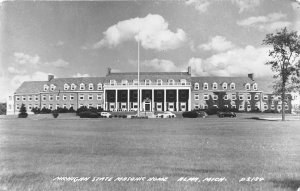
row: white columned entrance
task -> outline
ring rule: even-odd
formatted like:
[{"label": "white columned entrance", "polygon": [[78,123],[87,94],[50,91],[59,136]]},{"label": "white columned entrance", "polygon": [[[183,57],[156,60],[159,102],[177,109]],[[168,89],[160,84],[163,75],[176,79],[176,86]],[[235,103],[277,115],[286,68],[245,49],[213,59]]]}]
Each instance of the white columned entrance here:
[{"label": "white columned entrance", "polygon": [[164,111],[167,111],[166,106],[166,89],[164,89]]},{"label": "white columned entrance", "polygon": [[178,103],[179,100],[179,96],[178,98],[179,92],[178,94],[178,89],[176,89],[176,111],[179,111],[179,101]]}]

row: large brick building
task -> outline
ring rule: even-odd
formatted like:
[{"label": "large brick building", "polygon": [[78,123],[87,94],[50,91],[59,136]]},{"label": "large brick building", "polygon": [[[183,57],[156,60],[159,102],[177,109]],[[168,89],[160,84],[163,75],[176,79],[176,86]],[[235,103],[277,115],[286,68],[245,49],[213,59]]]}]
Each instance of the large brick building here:
[{"label": "large brick building", "polygon": [[[76,110],[82,106],[101,108],[112,111],[133,111],[137,110],[139,104],[141,111],[185,111],[195,109],[201,109],[214,106],[219,107],[228,107],[235,108],[241,111],[248,111],[256,109],[265,110],[282,110],[280,98],[272,94],[271,90],[261,89],[259,83],[255,81],[253,74],[243,77],[193,77],[191,74],[191,68],[189,67],[187,72],[141,72],[139,81],[140,99],[140,103],[137,102],[138,77],[136,72],[128,73],[113,73],[109,68],[106,77],[57,78],[50,74],[47,81],[26,81],[20,86],[12,96],[9,96],[7,104],[7,114],[17,114],[23,102],[29,112],[33,107],[55,109],[58,107],[64,107],[68,108],[72,107]],[[287,112],[291,112],[292,106],[291,98],[287,100],[285,108]]]}]

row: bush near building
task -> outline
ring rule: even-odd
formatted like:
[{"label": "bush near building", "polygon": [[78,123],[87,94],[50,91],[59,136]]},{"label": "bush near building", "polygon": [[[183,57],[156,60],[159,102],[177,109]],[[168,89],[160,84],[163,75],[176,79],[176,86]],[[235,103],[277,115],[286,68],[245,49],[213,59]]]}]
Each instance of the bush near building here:
[{"label": "bush near building", "polygon": [[6,103],[0,103],[0,115],[6,115]]},{"label": "bush near building", "polygon": [[78,116],[81,118],[99,118],[100,116],[100,114],[96,112],[90,111],[84,111],[79,113],[78,112]]},{"label": "bush near building", "polygon": [[26,108],[24,104],[22,104],[20,109],[19,112],[18,117],[21,118],[27,118],[28,115],[27,112]]}]

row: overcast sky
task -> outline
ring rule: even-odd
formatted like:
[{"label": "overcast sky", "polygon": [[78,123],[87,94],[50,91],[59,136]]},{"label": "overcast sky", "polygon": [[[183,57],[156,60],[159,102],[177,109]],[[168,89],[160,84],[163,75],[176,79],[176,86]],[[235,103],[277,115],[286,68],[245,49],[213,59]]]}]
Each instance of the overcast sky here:
[{"label": "overcast sky", "polygon": [[14,91],[23,81],[32,80],[46,80],[49,73],[53,74],[57,77],[105,76],[107,67],[111,67],[115,71],[127,72],[136,71],[137,55],[137,40],[141,45],[141,71],[185,71],[190,65],[194,76],[245,76],[249,73],[254,72],[256,77],[266,77],[272,75],[271,71],[264,63],[268,55],[268,47],[261,45],[265,35],[285,26],[291,29],[300,31],[299,20],[300,6],[295,2],[287,0],[190,0],[173,2],[153,1],[135,2],[137,1],[95,2],[2,2],[0,6],[0,52],[0,101],[5,101],[5,97]]}]

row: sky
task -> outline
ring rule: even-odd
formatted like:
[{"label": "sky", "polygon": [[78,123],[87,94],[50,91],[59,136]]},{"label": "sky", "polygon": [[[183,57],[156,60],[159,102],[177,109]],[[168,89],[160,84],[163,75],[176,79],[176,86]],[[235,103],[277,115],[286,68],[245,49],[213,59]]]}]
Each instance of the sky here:
[{"label": "sky", "polygon": [[5,1],[0,4],[0,102],[5,102],[7,96],[14,93],[23,81],[36,81],[47,80],[47,74],[54,74],[56,78],[72,77],[105,76],[109,66],[115,72],[131,72],[137,70],[137,53],[138,41],[140,45],[140,63],[141,71],[186,71],[188,66],[192,67],[192,76],[245,76],[249,73],[254,73],[256,78],[266,78],[272,76],[271,68],[264,64],[268,58],[268,50],[271,48],[261,44],[267,33],[273,33],[286,26],[289,30],[300,31],[300,2],[295,0],[188,0],[186,1],[90,1],[86,2],[70,1],[28,1],[24,2],[14,1]]}]

